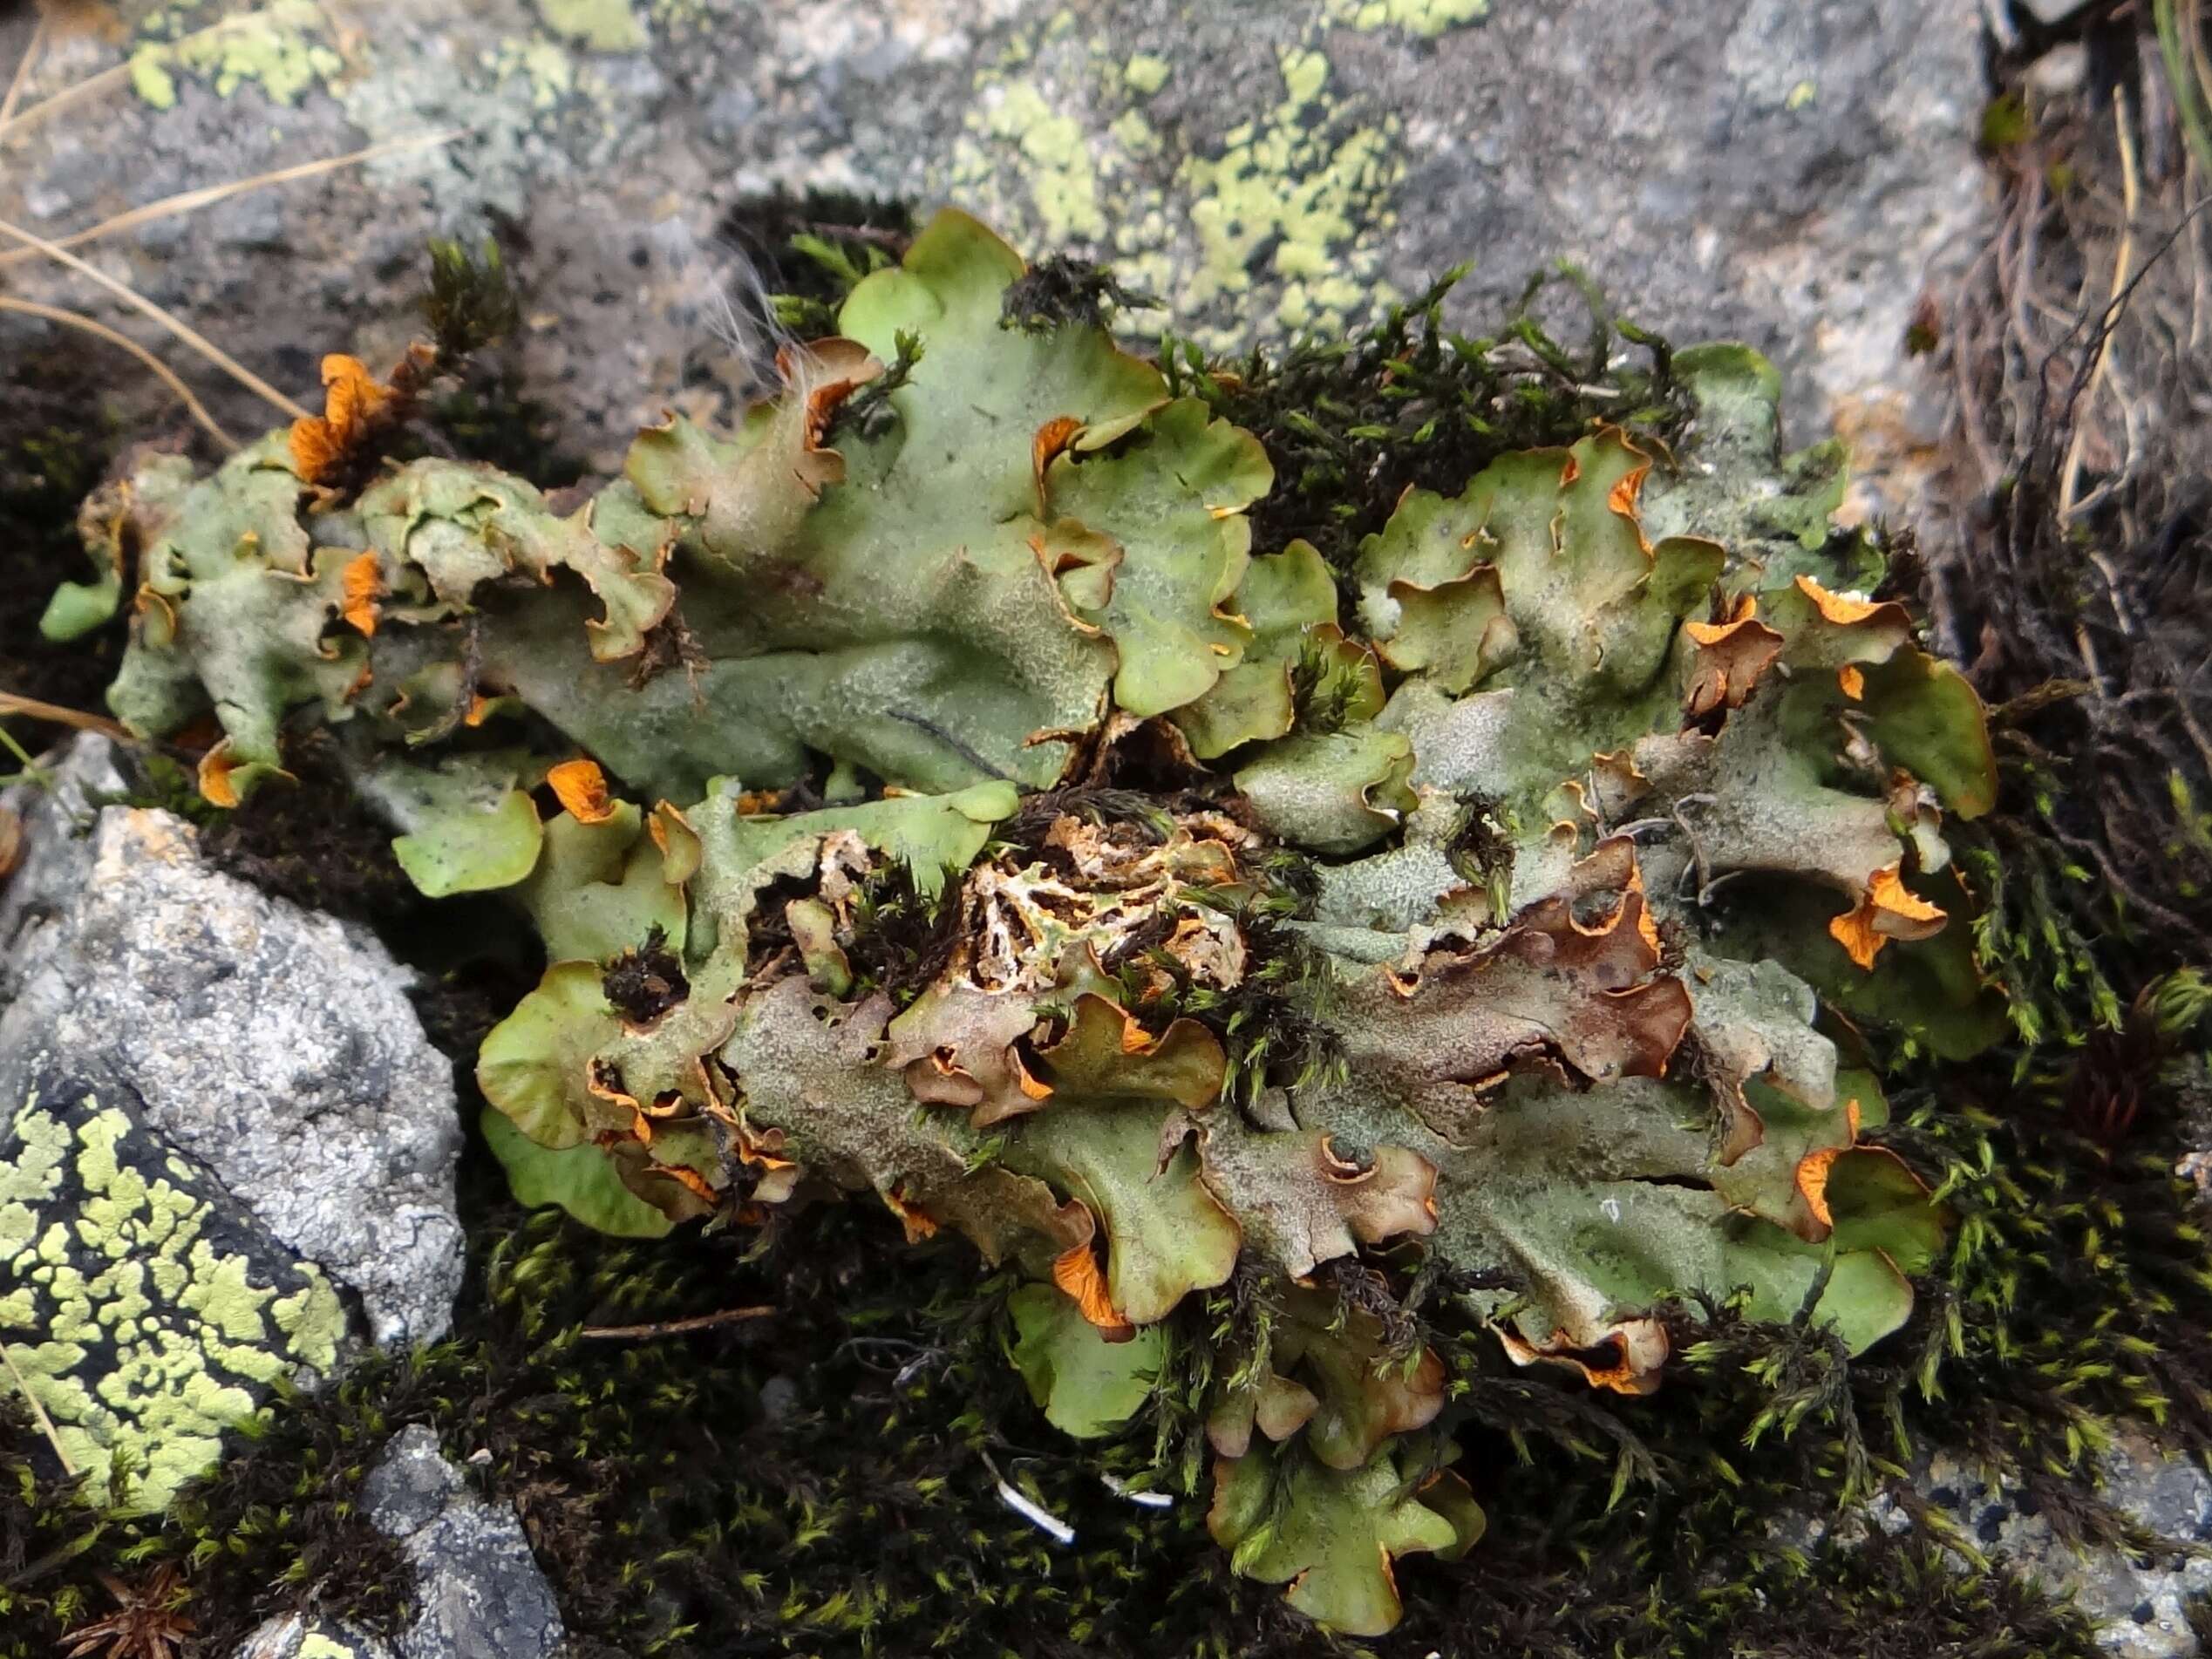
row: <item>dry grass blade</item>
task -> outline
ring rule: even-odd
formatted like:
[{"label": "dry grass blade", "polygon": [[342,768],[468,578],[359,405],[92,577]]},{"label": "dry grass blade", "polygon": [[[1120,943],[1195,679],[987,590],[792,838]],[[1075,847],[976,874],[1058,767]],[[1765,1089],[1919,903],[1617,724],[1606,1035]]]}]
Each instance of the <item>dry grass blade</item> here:
[{"label": "dry grass blade", "polygon": [[581,1328],[578,1336],[589,1339],[640,1340],[695,1332],[730,1323],[772,1316],[778,1310],[767,1305],[737,1308],[677,1320],[636,1325]]},{"label": "dry grass blade", "polygon": [[2212,55],[2205,46],[2202,0],[2155,0],[2153,10],[2160,51],[2172,91],[2176,115],[2200,167],[2212,173]]},{"label": "dry grass blade", "polygon": [[[2124,216],[2120,231],[2107,311],[2110,314],[2128,290],[2134,255],[2135,219],[2138,211],[2139,187],[2132,134],[2130,101],[2123,92],[2113,100],[2116,140],[2122,173]],[[2100,332],[2062,473],[2057,510],[2061,524],[2071,520],[2076,512],[2079,482],[2088,432],[2087,410],[2095,401],[2109,364],[2113,330],[2107,327]]]},{"label": "dry grass blade", "polygon": [[89,333],[112,344],[133,356],[182,402],[195,422],[227,449],[237,449],[238,442],[220,425],[188,387],[154,353],[120,332],[83,314],[0,295],[0,311],[31,316]]},{"label": "dry grass blade", "polygon": [[[448,143],[463,135],[466,128],[386,140],[339,156],[294,165],[249,177],[175,194],[113,216],[85,228],[51,240],[53,248],[69,249],[160,220],[191,213],[242,193],[316,176],[409,150]],[[0,251],[0,269],[36,257],[39,250],[29,247]]]},{"label": "dry grass blade", "polygon": [[130,741],[131,734],[119,723],[105,717],[0,690],[0,716],[15,716],[84,731],[98,732],[120,741]]},{"label": "dry grass blade", "polygon": [[2207,111],[2212,111],[2212,50],[2206,46],[2201,0],[2188,0],[2186,20],[2189,43],[2187,54],[2196,74],[2202,102],[2197,113],[2200,119],[2193,139],[2208,171],[2212,171],[2212,133],[2206,131]]},{"label": "dry grass blade", "polygon": [[[140,62],[167,63],[186,49],[244,25],[268,21],[272,14],[299,9],[287,4],[242,11],[171,41],[141,48],[131,58],[92,75],[0,121],[0,139],[26,129],[85,101],[129,84]],[[319,13],[319,10],[310,5],[304,9]]]},{"label": "dry grass blade", "polygon": [[35,23],[31,37],[13,72],[4,97],[0,97],[0,130],[4,130],[11,119],[30,73],[44,46],[48,19],[42,10]]},{"label": "dry grass blade", "polygon": [[2061,918],[2039,923],[2047,942],[2060,924],[2099,952],[2115,986],[2197,961],[2212,920],[2212,653],[2204,619],[2212,615],[2212,488],[2202,464],[2212,405],[2212,360],[2201,347],[2212,323],[2212,206],[2198,143],[2167,144],[2168,125],[2202,111],[2207,0],[2156,0],[2157,44],[2107,91],[2039,91],[2023,73],[2014,91],[2032,120],[2021,139],[1991,153],[2001,193],[1994,234],[1946,319],[1945,339],[1972,465],[1959,469],[1956,544],[1940,552],[1931,588],[1943,596],[1944,635],[1985,697],[2017,712],[1998,734],[2005,768],[2025,784],[1995,827],[2005,859],[2037,858],[2032,879]]},{"label": "dry grass blade", "polygon": [[0,1341],[0,1357],[52,1449],[65,1476],[73,1479],[78,1472],[59,1439],[58,1432],[41,1403],[32,1391],[15,1362],[5,1341]]},{"label": "dry grass blade", "polygon": [[82,274],[161,325],[241,384],[294,419],[309,419],[310,412],[264,381],[180,320],[128,287],[45,239],[4,221],[0,221],[0,233],[38,251]]}]

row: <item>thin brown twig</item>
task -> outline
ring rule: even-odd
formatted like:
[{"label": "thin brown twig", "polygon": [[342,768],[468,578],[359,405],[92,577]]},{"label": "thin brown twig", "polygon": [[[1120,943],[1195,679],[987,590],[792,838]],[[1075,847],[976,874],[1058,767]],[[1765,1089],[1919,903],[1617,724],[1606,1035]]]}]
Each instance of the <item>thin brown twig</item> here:
[{"label": "thin brown twig", "polygon": [[15,113],[7,123],[0,124],[0,139],[24,130],[105,90],[128,82],[132,65],[126,62],[96,73]]},{"label": "thin brown twig", "polygon": [[2212,55],[2203,49],[2204,31],[2201,15],[2201,0],[2188,0],[2185,14],[2186,37],[2189,44],[2188,57],[2195,71],[2203,100],[2208,109],[2212,109]]},{"label": "thin brown twig", "polygon": [[767,1316],[779,1310],[768,1305],[733,1309],[673,1321],[624,1326],[581,1328],[578,1334],[581,1337],[596,1339],[646,1339],[688,1333],[734,1322]]},{"label": "thin brown twig", "polygon": [[[2207,261],[2205,257],[2203,239],[2199,228],[2192,228],[2189,239],[2192,273],[2190,320],[2188,340],[2189,350],[2194,353],[2203,345],[2207,313]],[[2185,185],[2192,181],[2197,166],[2193,153],[2184,162]]]},{"label": "thin brown twig", "polygon": [[803,221],[800,228],[818,237],[856,241],[881,248],[895,255],[902,255],[912,244],[913,237],[909,233],[887,228],[862,226],[849,226],[823,221]]},{"label": "thin brown twig", "polygon": [[[177,194],[111,217],[85,228],[51,240],[52,248],[70,249],[165,218],[196,211],[239,194],[311,177],[407,150],[448,143],[465,134],[467,129],[454,130],[386,140],[336,157],[297,164],[247,178]],[[40,250],[26,247],[0,251],[0,269],[35,258]]]},{"label": "thin brown twig", "polygon": [[[2127,288],[2134,252],[2134,235],[2139,194],[2134,150],[2129,126],[2131,107],[2123,88],[2114,96],[2113,111],[2122,176],[2124,212],[2111,284],[2112,304],[2116,304]],[[2089,429],[2088,418],[2108,366],[2113,331],[2101,330],[2085,391],[2076,411],[2074,426],[2060,478],[2056,515],[2063,525],[2074,516],[2084,449]]]},{"label": "thin brown twig", "polygon": [[81,313],[0,295],[0,311],[29,316],[89,333],[129,352],[183,402],[193,418],[225,448],[234,450],[241,445],[214,419],[185,383],[153,352],[123,333]]},{"label": "thin brown twig", "polygon": [[[126,60],[89,76],[0,121],[0,139],[37,124],[80,102],[128,83],[140,62],[173,63],[184,49],[234,29],[269,19],[272,12],[298,11],[299,8],[280,0],[277,4],[238,12],[172,41],[140,47]],[[307,10],[320,10],[310,4]]]},{"label": "thin brown twig", "polygon": [[112,718],[0,690],[0,716],[16,716],[84,731],[98,732],[120,741],[130,741],[131,736],[127,729]]},{"label": "thin brown twig", "polygon": [[13,72],[4,97],[0,99],[0,129],[4,129],[12,117],[31,71],[44,45],[49,20],[46,13],[42,10],[37,17],[30,40]]},{"label": "thin brown twig", "polygon": [[126,285],[47,240],[1,219],[0,233],[36,249],[89,278],[164,327],[232,377],[295,420],[310,418],[310,411],[255,375],[182,321]]},{"label": "thin brown twig", "polygon": [[[1966,340],[1955,337],[1951,356],[1962,429],[1980,473],[1980,486],[1985,490],[1992,488],[2002,475],[2002,466],[1994,443],[1984,429],[1982,405],[1972,387],[1973,355],[1966,350]],[[1984,250],[1967,279],[1970,285],[1984,266],[1994,259],[1993,250]],[[1962,336],[1970,325],[1964,314],[1956,320],[1955,330]]]},{"label": "thin brown twig", "polygon": [[[1958,485],[1981,490],[1958,496],[1960,546],[1930,598],[1983,692],[1999,705],[1991,720],[2008,764],[2038,778],[2034,804],[2012,797],[2039,859],[2046,846],[2087,874],[2066,902],[2084,938],[2122,942],[2127,976],[2194,958],[2203,936],[2212,853],[2190,836],[2191,808],[2177,793],[2212,775],[2212,652],[2203,648],[2202,496],[2189,464],[2212,397],[2195,342],[2211,323],[2202,164],[2190,150],[2162,161],[2148,130],[2171,117],[2149,105],[2162,83],[2147,61],[2141,83],[2121,94],[2133,107],[2086,119],[2081,100],[2058,99],[2039,112],[2034,143],[1998,160],[2004,202],[1945,330],[1957,384]],[[2212,4],[2182,0],[2172,9],[2200,28]],[[2051,184],[2060,160],[2077,175],[2062,191]],[[1972,477],[1994,443],[2001,469]],[[2188,263],[2167,262],[2184,237]],[[2063,481],[2069,519],[2056,513]]]},{"label": "thin brown twig", "polygon": [[65,1449],[51,1419],[17,1367],[5,1341],[0,1339],[0,1356],[52,1449],[66,1477],[73,1479],[78,1472]]}]

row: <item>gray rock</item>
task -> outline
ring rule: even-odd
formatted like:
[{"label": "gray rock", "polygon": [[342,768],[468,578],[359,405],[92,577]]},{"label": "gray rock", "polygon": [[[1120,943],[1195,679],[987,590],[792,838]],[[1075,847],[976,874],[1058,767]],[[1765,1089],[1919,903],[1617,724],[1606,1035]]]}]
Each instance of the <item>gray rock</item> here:
[{"label": "gray rock", "polygon": [[549,1659],[566,1637],[556,1605],[511,1508],[486,1502],[471,1492],[463,1472],[443,1457],[432,1431],[417,1424],[397,1434],[364,1485],[362,1501],[371,1523],[400,1542],[418,1574],[414,1620],[393,1643],[397,1659]]},{"label": "gray rock", "polygon": [[2175,1173],[2188,1180],[2195,1186],[2200,1199],[2212,1199],[2212,1152],[2199,1149],[2188,1152],[2177,1161]]},{"label": "gray rock", "polygon": [[[12,942],[30,926],[33,910],[75,890],[81,883],[90,853],[83,833],[96,820],[103,802],[128,793],[129,785],[118,764],[119,752],[107,738],[89,733],[66,745],[58,761],[49,756],[44,784],[26,783],[0,793],[0,803],[20,821],[19,855],[11,871],[0,882],[0,942]],[[6,955],[0,955],[0,1007],[11,993],[18,971]]]},{"label": "gray rock", "polygon": [[549,1659],[566,1638],[557,1608],[512,1509],[474,1496],[462,1472],[443,1457],[433,1431],[418,1424],[394,1435],[364,1484],[361,1499],[370,1522],[400,1543],[416,1573],[415,1611],[406,1628],[386,1639],[328,1622],[289,1615],[269,1620],[235,1654],[232,1659]]},{"label": "gray rock", "polygon": [[252,1633],[235,1651],[233,1659],[397,1659],[391,1648],[381,1639],[323,1620],[305,1620],[296,1615],[271,1618]]},{"label": "gray rock", "polygon": [[2104,1498],[2176,1548],[2140,1562],[2118,1549],[2097,1549],[2079,1554],[2057,1539],[2049,1522],[2022,1506],[2019,1494],[1943,1456],[1934,1458],[1921,1486],[1981,1549],[2059,1594],[2071,1594],[2098,1628],[2100,1646],[2120,1659],[2179,1659],[2199,1651],[2183,1604],[2212,1588],[2212,1556],[2189,1555],[2186,1547],[2212,1542],[2212,1478],[2190,1462],[2163,1455],[2144,1440],[2123,1439],[2103,1458]]},{"label": "gray rock", "polygon": [[[1913,1473],[1916,1492],[1987,1560],[2021,1574],[2055,1596],[2070,1596],[2094,1625],[2100,1647],[2120,1659],[2186,1659],[2200,1650],[2184,1608],[2212,1588],[2212,1553],[2197,1554],[2212,1545],[2212,1477],[2191,1461],[2163,1453],[2140,1435],[2129,1431],[2100,1458],[2100,1497],[2167,1547],[2138,1558],[2118,1547],[2077,1550],[2064,1542],[2021,1492],[1943,1452],[1925,1458]],[[1834,1531],[1846,1543],[1873,1527],[1900,1536],[1915,1526],[1906,1510],[1885,1495],[1840,1520],[1807,1519],[1777,1527],[1794,1546],[1808,1548]]]},{"label": "gray rock", "polygon": [[[746,382],[727,316],[752,277],[722,229],[730,211],[772,189],[833,188],[977,207],[1027,248],[1110,255],[1204,340],[1229,345],[1360,315],[1468,256],[1480,262],[1454,306],[1462,323],[1494,323],[1530,273],[1571,258],[1639,320],[1677,338],[1739,335],[1767,350],[1858,445],[1887,506],[1897,506],[1926,466],[1902,342],[1924,281],[1970,254],[1984,196],[1972,139],[1983,96],[1978,0],[1644,0],[1630,25],[1614,0],[568,0],[385,1],[371,29],[325,28],[314,8],[263,8],[247,51],[142,59],[138,81],[15,135],[0,172],[0,214],[56,235],[144,201],[374,141],[466,127],[466,138],[207,209],[184,239],[156,225],[91,245],[89,255],[303,397],[325,350],[390,357],[413,330],[423,240],[504,214],[521,230],[517,266],[530,287],[527,372],[602,466],[665,402],[724,406]],[[32,99],[117,61],[121,49],[86,34],[54,44],[30,78]],[[77,277],[18,263],[9,286],[111,309]],[[267,425],[269,411],[194,366],[194,376],[241,432]],[[179,28],[161,0],[118,6],[149,38]],[[0,64],[28,38],[29,18],[0,28]]]},{"label": "gray rock", "polygon": [[15,791],[27,841],[24,862],[0,896],[0,1103],[20,1104],[44,1067],[58,1067],[102,1098],[126,1100],[143,1126],[209,1174],[260,1230],[356,1294],[370,1336],[386,1344],[432,1340],[446,1330],[463,1268],[453,1182],[461,1136],[448,1063],[428,1042],[406,995],[412,977],[365,931],[295,908],[201,862],[191,826],[164,812],[111,806],[92,812],[91,799],[120,784],[104,738],[78,738],[51,792]]},{"label": "gray rock", "polygon": [[364,1484],[362,1500],[373,1525],[389,1536],[402,1539],[412,1537],[436,1521],[449,1506],[465,1499],[468,1490],[466,1474],[444,1457],[433,1431],[419,1424],[399,1431],[387,1445],[379,1462]]}]

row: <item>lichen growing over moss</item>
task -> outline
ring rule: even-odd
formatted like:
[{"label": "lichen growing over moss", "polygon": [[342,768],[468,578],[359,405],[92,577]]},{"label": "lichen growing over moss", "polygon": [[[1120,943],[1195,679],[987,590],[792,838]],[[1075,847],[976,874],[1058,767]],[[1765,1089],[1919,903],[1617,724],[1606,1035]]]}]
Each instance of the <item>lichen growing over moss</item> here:
[{"label": "lichen growing over moss", "polygon": [[[974,220],[947,213],[844,300],[837,337],[785,356],[787,388],[725,436],[675,418],[639,436],[623,478],[572,511],[491,470],[426,459],[370,476],[353,454],[383,394],[347,368],[325,416],[247,450],[187,493],[145,492],[133,644],[111,700],[148,735],[213,712],[224,733],[200,769],[210,800],[235,801],[283,770],[294,726],[327,727],[424,894],[507,893],[552,965],[482,1046],[477,1073],[520,1180],[602,1218],[626,1216],[607,1177],[666,1220],[749,1219],[834,1192],[873,1193],[915,1238],[955,1231],[1027,1284],[1009,1303],[1018,1365],[1052,1421],[1086,1434],[1166,1412],[1154,1484],[1191,1487],[1210,1448],[1214,1537],[1326,1628],[1378,1635],[1399,1619],[1393,1555],[1465,1551],[1485,1520],[1453,1459],[1446,1364],[1409,1309],[1436,1275],[1508,1361],[1637,1396],[1659,1386],[1686,1307],[1720,1305],[1859,1352],[1903,1325],[1948,1223],[1919,1174],[1878,1139],[1889,1106],[1843,1014],[1921,1004],[1907,1024],[1939,1051],[1979,998],[1943,823],[1988,811],[1996,784],[1979,704],[1957,674],[1918,649],[1904,608],[1853,591],[1881,577],[1878,545],[1827,527],[1833,462],[1780,456],[1773,371],[1740,346],[1672,354],[1666,380],[1695,418],[1673,455],[1610,423],[1404,498],[1357,546],[1255,545],[1253,510],[1276,483],[1263,445],[1080,316],[1057,320],[1013,299],[1023,263]],[[903,959],[877,942],[893,904],[927,919]],[[1234,1284],[1226,1322],[1188,1347],[1188,1324]],[[650,1005],[630,982],[661,962]]]},{"label": "lichen growing over moss", "polygon": [[0,1298],[0,1335],[15,1378],[51,1426],[59,1454],[105,1490],[112,1469],[126,1507],[152,1513],[217,1458],[224,1432],[251,1418],[276,1386],[330,1372],[347,1331],[338,1294],[313,1264],[296,1264],[283,1249],[225,1211],[210,1180],[139,1125],[126,1109],[65,1084],[35,1095],[14,1111],[0,1139],[0,1257],[10,1290]]}]

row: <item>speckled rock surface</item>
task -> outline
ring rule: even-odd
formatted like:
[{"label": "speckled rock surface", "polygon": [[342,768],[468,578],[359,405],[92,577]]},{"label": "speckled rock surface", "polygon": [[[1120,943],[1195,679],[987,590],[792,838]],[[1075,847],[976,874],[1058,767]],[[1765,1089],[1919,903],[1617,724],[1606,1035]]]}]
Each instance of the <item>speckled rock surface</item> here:
[{"label": "speckled rock surface", "polygon": [[259,1231],[352,1294],[364,1334],[383,1343],[432,1340],[446,1331],[463,1268],[453,1183],[461,1137],[448,1063],[427,1041],[406,995],[412,979],[366,932],[294,908],[201,862],[190,826],[163,812],[110,806],[92,813],[87,796],[118,784],[104,740],[87,736],[75,745],[53,794],[16,791],[29,850],[0,896],[0,1102],[19,1105],[44,1075],[58,1069],[105,1102],[126,1103],[135,1122],[208,1174]]},{"label": "speckled rock surface", "polygon": [[[1209,343],[1235,344],[1362,313],[1465,258],[1478,263],[1457,304],[1469,324],[1494,321],[1532,273],[1565,257],[1588,269],[1635,317],[1678,338],[1738,334],[1774,355],[1804,392],[1815,390],[1876,470],[1912,472],[1934,429],[1901,353],[1925,275],[1970,253],[1982,188],[1970,141],[1982,99],[1977,0],[1647,0],[1630,17],[1601,0],[790,0],[281,1],[211,36],[201,31],[245,0],[120,0],[121,36],[59,38],[32,70],[26,116],[0,142],[0,215],[54,237],[181,191],[381,141],[466,127],[453,143],[385,155],[360,171],[262,191],[86,245],[87,256],[218,337],[285,390],[308,395],[324,350],[391,354],[404,341],[426,235],[506,224],[528,288],[530,385],[564,408],[574,440],[602,463],[666,403],[722,404],[745,379],[716,323],[745,285],[730,214],[766,191],[815,187],[975,207],[1027,248],[1113,255]],[[78,277],[13,262],[10,287],[112,309]],[[241,432],[269,424],[268,409],[194,368],[222,417]],[[119,63],[129,71],[46,117],[34,100]],[[0,65],[23,50],[29,18],[0,27]]]},{"label": "speckled rock surface", "polygon": [[396,1659],[391,1646],[378,1638],[321,1621],[306,1621],[295,1615],[273,1618],[257,1629],[235,1650],[233,1659]]},{"label": "speckled rock surface", "polygon": [[[2130,1431],[2103,1456],[2101,1499],[2127,1514],[2144,1533],[2169,1546],[2139,1556],[2109,1547],[2077,1551],[2059,1539],[2031,1496],[1942,1452],[1924,1458],[1914,1471],[1914,1485],[1921,1498],[1986,1560],[2028,1578],[2057,1596],[2071,1596],[2095,1627],[2100,1648],[2120,1659],[2184,1659],[2201,1651],[2185,1608],[2212,1588],[2212,1553],[2193,1554],[2212,1545],[2212,1477],[2193,1462],[2167,1456]],[[1838,1521],[1808,1517],[1783,1527],[1793,1545],[1808,1549],[1834,1531],[1846,1547],[1872,1526],[1901,1536],[1915,1524],[1902,1506],[1886,1494]]]},{"label": "speckled rock surface", "polygon": [[[1940,1455],[1927,1471],[1922,1487],[1982,1550],[2059,1592],[2074,1594],[2081,1608],[2098,1626],[2100,1644],[2121,1659],[2178,1659],[2200,1651],[2182,1605],[2212,1588],[2212,1558],[2174,1552],[2134,1560],[2118,1550],[2099,1549],[2079,1555],[2055,1538],[2051,1526],[2015,1492]],[[2105,1458],[2106,1497],[2149,1532],[2183,1547],[2212,1543],[2212,1478],[2193,1464],[2163,1457],[2141,1440],[2123,1440]]]},{"label": "speckled rock surface", "polygon": [[462,1472],[443,1457],[433,1431],[417,1424],[393,1437],[363,1486],[362,1499],[371,1523],[400,1543],[417,1573],[414,1614],[404,1629],[382,1637],[336,1623],[290,1615],[270,1619],[235,1650],[231,1659],[550,1659],[566,1639],[557,1608],[512,1509],[474,1496]]},{"label": "speckled rock surface", "polygon": [[549,1659],[566,1635],[553,1596],[532,1556],[514,1512],[474,1496],[461,1472],[442,1456],[434,1432],[419,1424],[396,1435],[363,1487],[363,1503],[372,1523],[401,1543],[418,1573],[414,1620],[392,1642],[398,1659]]}]

